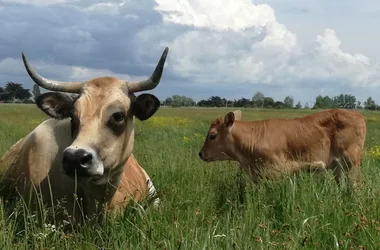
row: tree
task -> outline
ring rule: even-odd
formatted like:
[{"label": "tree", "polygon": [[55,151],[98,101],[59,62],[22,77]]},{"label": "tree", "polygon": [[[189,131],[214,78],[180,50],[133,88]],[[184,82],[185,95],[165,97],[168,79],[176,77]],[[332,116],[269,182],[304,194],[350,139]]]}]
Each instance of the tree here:
[{"label": "tree", "polygon": [[302,107],[301,103],[302,102],[298,101],[295,107],[295,109],[301,109]]},{"label": "tree", "polygon": [[237,107],[249,107],[253,104],[252,103],[249,99],[243,98],[240,99],[234,102],[234,106]]},{"label": "tree", "polygon": [[319,94],[316,98],[315,105],[314,103],[313,109],[327,109],[332,108],[336,105],[334,105],[334,100],[332,99],[328,96],[323,97],[320,95]]},{"label": "tree", "polygon": [[348,109],[355,109],[356,105],[356,100],[355,96],[349,94],[345,94],[344,98],[345,102],[344,107]]},{"label": "tree", "polygon": [[283,102],[279,101],[276,101],[273,106],[275,109],[282,109],[286,108]]},{"label": "tree", "polygon": [[316,98],[315,105],[314,103],[313,109],[323,108],[324,104],[323,101],[323,97],[320,95],[319,94]]},{"label": "tree", "polygon": [[4,88],[0,87],[0,100],[3,101],[7,102],[12,99],[12,96],[11,98],[10,93],[6,92]]},{"label": "tree", "polygon": [[289,109],[292,109],[294,105],[294,101],[293,97],[289,96],[286,96],[283,103],[284,103],[284,106]]},{"label": "tree", "polygon": [[10,82],[7,83],[5,87],[5,92],[8,92],[11,98],[13,99],[17,99],[21,100],[28,99],[32,96],[28,89],[24,89],[20,83],[15,83],[10,81]]},{"label": "tree", "polygon": [[171,106],[174,107],[181,107],[182,105],[182,100],[181,96],[177,95],[173,95],[172,98]]},{"label": "tree", "polygon": [[333,99],[333,107],[339,108],[354,109],[356,106],[356,100],[355,96],[348,94],[340,94],[339,96],[335,96]]},{"label": "tree", "polygon": [[309,105],[307,101],[304,106],[304,109],[309,109]]},{"label": "tree", "polygon": [[334,105],[333,98],[332,100],[329,96],[325,96],[324,98],[323,96],[323,108],[325,109],[329,109],[334,107]]},{"label": "tree", "polygon": [[356,108],[358,109],[362,109],[361,103],[362,102],[358,101],[357,102]]},{"label": "tree", "polygon": [[195,103],[193,99],[185,96],[176,95],[172,95],[174,96],[168,98],[165,100],[166,104],[166,105],[170,105],[173,107],[191,106],[194,106]]},{"label": "tree", "polygon": [[368,97],[366,101],[364,103],[364,108],[367,110],[376,110],[377,107],[375,101],[371,98],[373,97]]},{"label": "tree", "polygon": [[275,103],[276,102],[272,99],[274,98],[269,97],[265,97],[264,100],[264,107],[267,108],[273,108]]},{"label": "tree", "polygon": [[265,97],[263,93],[259,91],[257,92],[256,92],[254,96],[252,98],[252,105],[255,107],[263,107],[264,105],[264,99]]},{"label": "tree", "polygon": [[225,107],[229,103],[231,104],[232,102],[218,96],[212,96],[206,100],[203,100],[199,101],[197,105],[201,107]]},{"label": "tree", "polygon": [[334,104],[335,107],[338,108],[344,108],[345,103],[345,99],[343,94],[340,94],[340,95],[333,98]]},{"label": "tree", "polygon": [[34,83],[32,92],[34,99],[35,101],[37,97],[41,94],[39,86],[36,84],[35,85]]}]

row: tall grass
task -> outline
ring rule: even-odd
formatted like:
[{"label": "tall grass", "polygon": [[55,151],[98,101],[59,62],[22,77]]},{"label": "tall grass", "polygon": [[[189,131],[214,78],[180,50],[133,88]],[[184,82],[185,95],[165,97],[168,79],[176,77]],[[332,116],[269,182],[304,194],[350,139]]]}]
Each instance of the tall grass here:
[{"label": "tall grass", "polygon": [[[330,173],[320,176],[314,176],[307,174],[292,176],[276,182],[266,182],[258,186],[252,185],[245,174],[241,175],[235,163],[204,163],[197,156],[211,121],[217,117],[225,114],[228,109],[201,109],[197,108],[183,109],[162,108],[151,120],[136,123],[136,134],[134,152],[138,161],[152,178],[164,206],[159,210],[143,210],[136,204],[128,207],[124,216],[115,222],[111,220],[101,226],[92,222],[74,232],[66,232],[51,225],[38,226],[34,215],[21,203],[10,216],[4,212],[3,205],[0,206],[0,249],[200,249],[361,249],[380,249],[380,163],[375,154],[365,154],[362,169],[366,183],[365,188],[356,194],[351,194],[338,189]],[[32,105],[0,105],[0,156],[10,147],[47,117]],[[312,111],[266,110],[242,109],[243,119],[263,119],[273,117],[300,117]],[[374,112],[365,112],[368,132],[365,147],[367,151],[380,144],[380,116]]]}]

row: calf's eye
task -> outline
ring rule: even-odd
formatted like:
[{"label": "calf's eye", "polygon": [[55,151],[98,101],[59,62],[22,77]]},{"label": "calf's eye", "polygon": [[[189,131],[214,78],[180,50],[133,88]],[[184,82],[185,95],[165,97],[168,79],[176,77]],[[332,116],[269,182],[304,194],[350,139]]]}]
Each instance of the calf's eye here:
[{"label": "calf's eye", "polygon": [[210,140],[214,140],[216,138],[216,134],[210,134],[209,138]]}]

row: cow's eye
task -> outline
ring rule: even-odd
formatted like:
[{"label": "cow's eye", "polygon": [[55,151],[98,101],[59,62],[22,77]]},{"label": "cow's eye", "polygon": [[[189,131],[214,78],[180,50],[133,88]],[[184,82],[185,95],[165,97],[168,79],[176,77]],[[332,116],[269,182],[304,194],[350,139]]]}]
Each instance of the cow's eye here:
[{"label": "cow's eye", "polygon": [[113,114],[112,113],[112,118],[114,121],[119,123],[123,121],[125,117],[125,113],[123,112],[117,112]]},{"label": "cow's eye", "polygon": [[214,140],[216,138],[216,134],[210,134],[209,138],[210,140]]}]

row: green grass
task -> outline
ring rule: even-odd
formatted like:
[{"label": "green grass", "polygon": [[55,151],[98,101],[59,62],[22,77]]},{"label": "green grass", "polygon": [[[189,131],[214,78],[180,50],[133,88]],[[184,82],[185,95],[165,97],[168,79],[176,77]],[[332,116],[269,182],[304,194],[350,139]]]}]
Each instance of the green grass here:
[{"label": "green grass", "polygon": [[[365,154],[362,170],[366,183],[365,188],[354,195],[338,190],[331,173],[324,178],[314,178],[307,174],[303,174],[275,182],[268,182],[256,187],[247,181],[245,187],[240,186],[237,163],[204,163],[197,156],[211,121],[217,117],[224,116],[228,109],[206,109],[194,108],[184,109],[162,108],[152,119],[144,122],[137,121],[134,152],[139,162],[152,178],[164,205],[160,211],[148,210],[145,214],[135,205],[128,208],[124,217],[117,221],[109,222],[102,226],[91,224],[74,233],[68,233],[47,226],[43,228],[38,227],[32,215],[28,214],[25,207],[19,207],[8,219],[0,206],[0,249],[198,249],[352,249],[359,249],[361,245],[366,249],[380,249],[380,162]],[[10,147],[47,117],[33,105],[0,105],[0,156]],[[243,120],[260,119],[275,117],[300,117],[312,111],[304,111],[242,109]],[[380,144],[380,115],[375,112],[364,112],[367,124],[366,152],[372,147]],[[23,221],[21,228],[16,222],[16,216]]]}]

